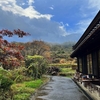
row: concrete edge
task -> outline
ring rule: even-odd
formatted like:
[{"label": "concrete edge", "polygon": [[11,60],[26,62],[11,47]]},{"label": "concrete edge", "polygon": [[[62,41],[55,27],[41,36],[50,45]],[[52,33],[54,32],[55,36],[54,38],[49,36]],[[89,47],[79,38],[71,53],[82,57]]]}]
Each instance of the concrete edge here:
[{"label": "concrete edge", "polygon": [[46,76],[48,79],[48,81],[40,86],[39,88],[35,90],[35,92],[31,95],[29,100],[35,100],[38,94],[38,91],[49,82],[52,78],[52,76]]},{"label": "concrete edge", "polygon": [[89,99],[90,100],[98,100],[87,91],[86,90],[85,88],[84,88],[77,82],[73,79],[72,79],[76,84],[83,92]]}]

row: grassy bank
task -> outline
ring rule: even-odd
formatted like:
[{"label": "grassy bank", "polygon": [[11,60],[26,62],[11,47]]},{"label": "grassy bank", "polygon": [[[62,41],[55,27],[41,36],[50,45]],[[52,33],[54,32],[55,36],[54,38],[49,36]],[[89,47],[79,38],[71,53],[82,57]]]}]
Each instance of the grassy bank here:
[{"label": "grassy bank", "polygon": [[75,74],[75,68],[76,70],[77,66],[76,64],[62,63],[63,64],[59,63],[55,63],[57,64],[49,64],[49,67],[53,67],[52,66],[56,67],[60,69],[59,75],[69,77],[73,77],[74,72]]},{"label": "grassy bank", "polygon": [[29,100],[30,96],[39,88],[49,80],[47,77],[42,77],[41,79],[33,80],[30,81],[17,84],[14,84],[12,85],[13,91],[17,93],[18,94],[14,95],[14,100]]},{"label": "grassy bank", "polygon": [[[11,85],[11,89],[10,93],[12,96],[12,100],[29,100],[31,96],[32,95],[33,95],[35,91],[39,88],[49,80],[47,77],[42,77],[41,79],[33,80],[28,81],[19,83],[13,83],[15,84]],[[8,97],[6,100],[10,100]]]},{"label": "grassy bank", "polygon": [[75,72],[76,71],[71,68],[62,68],[64,67],[60,68],[60,70],[59,75],[69,77],[73,77],[73,75]]}]

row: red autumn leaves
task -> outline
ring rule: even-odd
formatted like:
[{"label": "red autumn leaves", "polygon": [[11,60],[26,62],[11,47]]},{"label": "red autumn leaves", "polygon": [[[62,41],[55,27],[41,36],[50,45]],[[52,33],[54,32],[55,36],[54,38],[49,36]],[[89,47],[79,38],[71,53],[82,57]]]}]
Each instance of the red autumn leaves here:
[{"label": "red autumn leaves", "polygon": [[12,66],[15,67],[20,65],[20,61],[22,61],[24,59],[21,53],[20,54],[21,49],[22,51],[24,47],[14,43],[10,43],[6,40],[3,40],[3,36],[13,37],[11,36],[16,35],[20,37],[21,37],[29,35],[30,34],[23,31],[20,30],[20,29],[12,31],[6,30],[0,30],[0,62],[3,66],[5,69],[10,69]]},{"label": "red autumn leaves", "polygon": [[0,35],[5,36],[12,37],[14,35],[19,35],[17,36],[22,37],[26,35],[28,35],[30,34],[23,31],[19,30],[21,29],[15,30],[13,32],[8,30],[2,29],[4,30],[0,30]]}]

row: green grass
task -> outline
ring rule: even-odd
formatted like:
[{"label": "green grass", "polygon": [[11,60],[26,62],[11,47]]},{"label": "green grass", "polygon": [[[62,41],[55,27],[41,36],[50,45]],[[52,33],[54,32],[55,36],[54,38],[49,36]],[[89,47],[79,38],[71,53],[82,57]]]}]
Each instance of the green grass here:
[{"label": "green grass", "polygon": [[63,67],[67,68],[73,66],[71,64],[63,63],[62,64],[58,63],[53,63],[48,65],[49,66],[54,66],[58,67],[62,68],[60,67],[65,68]]},{"label": "green grass", "polygon": [[33,80],[21,83],[17,83],[12,85],[11,87],[13,91],[14,97],[13,95],[14,100],[29,100],[30,97],[35,91],[37,89],[46,81],[44,80],[48,80],[46,78],[42,78],[42,79]]},{"label": "green grass", "polygon": [[73,68],[61,68],[62,73],[63,72],[70,73],[74,73],[76,71],[71,69]]},{"label": "green grass", "polygon": [[69,77],[73,77],[73,75],[75,72],[76,71],[71,69],[73,68],[60,68],[61,72],[58,74],[63,75]]},{"label": "green grass", "polygon": [[23,93],[19,94],[19,93],[15,95],[13,99],[16,100],[29,100],[29,98],[30,94],[28,93]]},{"label": "green grass", "polygon": [[38,80],[27,82],[24,83],[26,87],[34,88],[38,88],[42,83],[43,85],[43,81],[40,79]]}]

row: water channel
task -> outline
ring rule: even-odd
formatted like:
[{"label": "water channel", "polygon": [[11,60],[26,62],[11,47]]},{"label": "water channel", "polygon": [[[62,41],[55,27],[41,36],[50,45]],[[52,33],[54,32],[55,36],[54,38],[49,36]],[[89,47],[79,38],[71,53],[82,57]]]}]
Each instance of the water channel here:
[{"label": "water channel", "polygon": [[[88,98],[82,91],[74,82],[71,78],[69,78],[58,76],[52,76],[51,79],[52,80],[45,85],[38,91],[37,96],[35,99],[36,100],[89,100]],[[30,100],[35,100],[33,99],[32,99]]]}]

